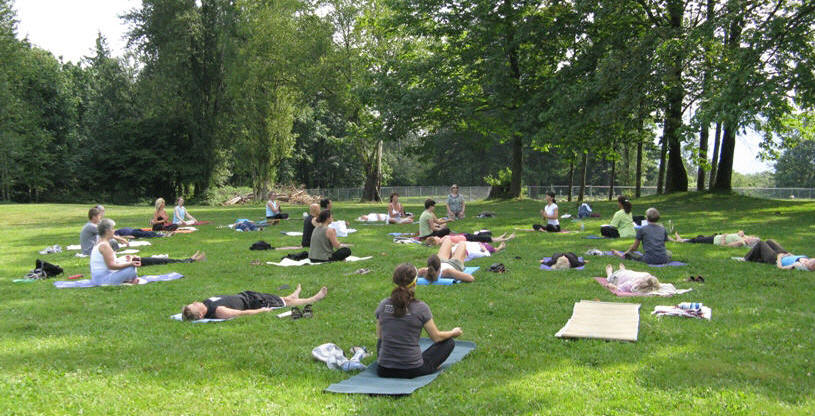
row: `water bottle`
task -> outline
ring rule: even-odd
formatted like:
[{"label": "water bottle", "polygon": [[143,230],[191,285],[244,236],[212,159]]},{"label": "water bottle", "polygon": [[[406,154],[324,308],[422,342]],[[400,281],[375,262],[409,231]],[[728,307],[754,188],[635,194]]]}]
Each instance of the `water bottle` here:
[{"label": "water bottle", "polygon": [[677,307],[684,310],[697,310],[701,309],[702,305],[702,303],[692,302],[683,302],[679,304],[678,303]]},{"label": "water bottle", "polygon": [[582,221],[581,223],[580,230],[582,233],[585,229],[585,225]]}]

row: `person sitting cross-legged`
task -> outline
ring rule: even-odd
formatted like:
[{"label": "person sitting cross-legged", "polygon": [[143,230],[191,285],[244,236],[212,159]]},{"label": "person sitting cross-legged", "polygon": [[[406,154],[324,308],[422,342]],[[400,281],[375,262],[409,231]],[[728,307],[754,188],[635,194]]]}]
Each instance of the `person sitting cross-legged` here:
[{"label": "person sitting cross-legged", "polygon": [[334,221],[330,210],[325,209],[321,211],[316,219],[316,226],[312,233],[308,254],[308,258],[313,262],[323,262],[344,261],[347,257],[351,255],[351,250],[338,242],[336,230],[328,226]]},{"label": "person sitting cross-legged", "polygon": [[[636,231],[636,239],[630,248],[624,252],[614,250],[613,253],[622,258],[644,262],[648,264],[665,264],[671,262],[671,252],[666,249],[665,243],[668,239],[667,232],[663,226],[658,223],[660,216],[658,209],[652,207],[646,210],[646,218],[648,223]],[[641,242],[643,246],[644,256],[634,253]]]},{"label": "person sitting cross-legged", "polygon": [[276,295],[249,291],[245,291],[235,295],[224,295],[211,297],[201,302],[196,302],[186,305],[182,309],[182,318],[186,320],[215,319],[228,319],[240,316],[251,315],[270,311],[277,308],[290,307],[312,304],[322,300],[327,294],[327,287],[322,287],[318,293],[308,298],[300,298],[301,287],[299,283],[294,292],[288,296],[282,297]]}]

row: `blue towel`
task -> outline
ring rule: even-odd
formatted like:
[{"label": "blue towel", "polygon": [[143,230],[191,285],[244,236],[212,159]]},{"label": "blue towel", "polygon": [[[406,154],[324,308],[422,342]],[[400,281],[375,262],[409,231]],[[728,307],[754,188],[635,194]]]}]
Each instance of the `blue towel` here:
[{"label": "blue towel", "polygon": [[[452,285],[461,282],[455,279],[445,278],[440,278],[433,282],[430,282],[424,278],[419,278],[417,281],[417,285]],[[480,269],[480,267],[466,267],[463,272],[471,275]]]},{"label": "blue towel", "polygon": [[[84,288],[100,286],[100,285],[93,283],[88,278],[83,280],[65,281],[55,281],[53,285],[57,288]],[[162,275],[156,275],[140,276],[139,278],[148,282],[146,283],[167,281],[179,279],[184,276],[175,272]]]},{"label": "blue towel", "polygon": [[397,237],[402,236],[412,236],[416,235],[416,233],[404,232],[392,232],[394,233],[389,233],[388,235]]},{"label": "blue towel", "polygon": [[[427,375],[410,379],[382,378],[377,375],[377,367],[376,363],[369,365],[366,370],[350,378],[329,386],[325,391],[337,393],[356,394],[401,395],[408,395],[431,382],[444,370],[463,359],[468,353],[476,348],[476,343],[456,340],[454,349],[441,367],[441,371]],[[434,343],[428,338],[421,338],[419,342],[421,349],[425,350]]]},{"label": "blue towel", "polygon": [[[685,263],[678,261],[671,261],[671,262],[663,264],[646,264],[651,267],[670,267],[687,266],[687,263]],[[603,254],[605,256],[614,256],[616,257],[612,251],[604,251]],[[638,251],[633,252],[637,254],[642,256],[642,253]]]},{"label": "blue towel", "polygon": [[[196,321],[191,321],[191,323],[205,323],[218,322],[222,322],[227,320],[229,319],[208,319],[204,318],[206,319],[194,320]],[[171,319],[178,321],[183,321],[182,315],[183,314],[180,313],[170,316],[170,320]]]},{"label": "blue towel", "polygon": [[609,237],[600,236],[594,235],[589,235],[584,237],[584,238],[589,239],[608,239]]}]

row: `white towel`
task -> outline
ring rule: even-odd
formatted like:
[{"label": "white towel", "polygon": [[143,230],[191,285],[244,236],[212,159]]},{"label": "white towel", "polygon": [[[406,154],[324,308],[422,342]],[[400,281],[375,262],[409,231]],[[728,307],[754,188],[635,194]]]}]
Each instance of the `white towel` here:
[{"label": "white towel", "polygon": [[70,245],[66,247],[66,250],[73,250],[71,251],[77,250],[81,250],[81,246],[79,245]]},{"label": "white towel", "polygon": [[663,306],[657,305],[651,315],[664,316],[677,316],[701,319],[711,320],[712,316],[712,309],[706,306],[701,307],[702,316],[701,317],[688,313],[690,311],[679,308],[675,306]]},{"label": "white towel", "polygon": [[129,247],[149,246],[152,245],[149,241],[130,241],[129,243]]},{"label": "white towel", "polygon": [[[300,266],[307,265],[316,265],[323,264],[329,262],[319,262],[313,263],[308,259],[298,260],[293,260],[288,258],[284,258],[279,262],[266,262],[267,264],[284,267]],[[365,260],[373,258],[372,256],[362,257],[350,256],[345,259],[346,262],[353,262]]]}]

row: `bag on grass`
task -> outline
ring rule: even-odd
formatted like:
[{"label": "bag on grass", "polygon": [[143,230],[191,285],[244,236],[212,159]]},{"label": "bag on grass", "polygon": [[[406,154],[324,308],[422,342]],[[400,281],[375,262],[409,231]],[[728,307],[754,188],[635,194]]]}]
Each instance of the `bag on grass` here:
[{"label": "bag on grass", "polygon": [[35,270],[39,269],[45,274],[45,278],[49,277],[53,277],[61,274],[65,271],[59,266],[37,259],[35,263]]},{"label": "bag on grass", "polygon": [[261,240],[254,243],[250,246],[250,250],[270,250],[274,248],[270,245],[270,244],[266,242]]}]

